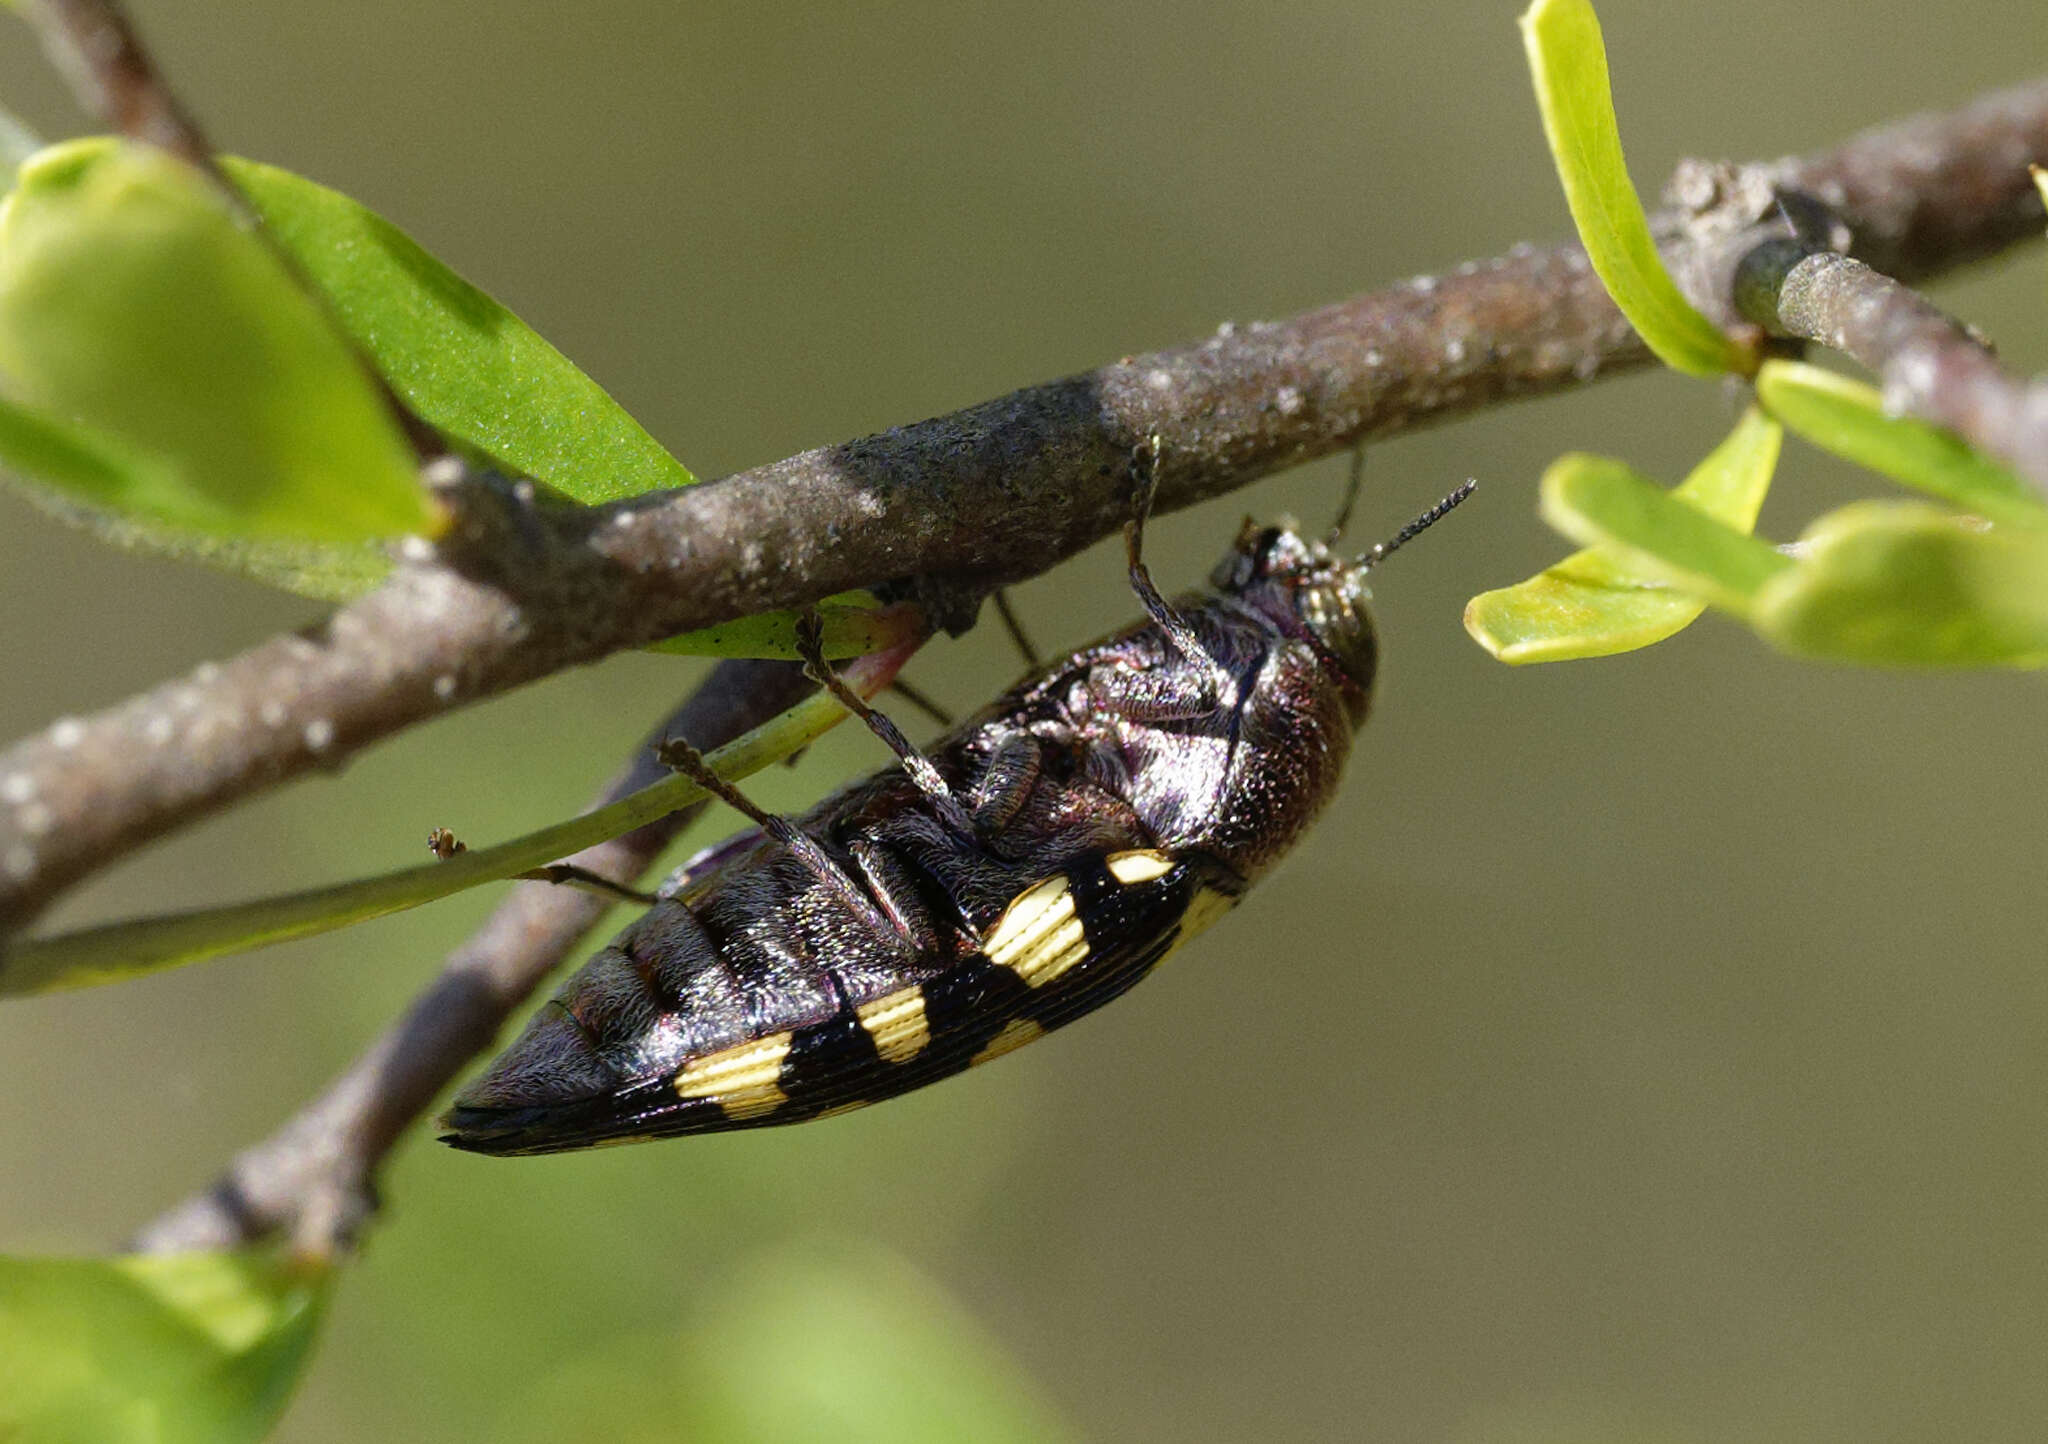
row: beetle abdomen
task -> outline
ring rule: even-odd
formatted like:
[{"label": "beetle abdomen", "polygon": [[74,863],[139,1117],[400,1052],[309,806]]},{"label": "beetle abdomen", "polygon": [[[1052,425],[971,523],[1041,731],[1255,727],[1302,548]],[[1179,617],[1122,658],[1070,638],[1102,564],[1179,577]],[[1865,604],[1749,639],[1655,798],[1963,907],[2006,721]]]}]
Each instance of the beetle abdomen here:
[{"label": "beetle abdomen", "polygon": [[[448,1119],[457,1146],[490,1153],[525,1153],[809,1120],[899,1095],[1022,1046],[1122,993],[1233,899],[1199,864],[1141,848],[1084,857],[1022,890],[960,958],[943,967],[932,953],[902,959],[892,978],[873,963],[792,990],[792,974],[753,976],[707,946],[711,934],[673,899],[644,918],[665,944],[686,938],[693,976],[721,977],[722,997],[703,988],[676,1008],[641,999],[619,1006],[627,978],[674,976],[679,970],[672,954],[652,968],[634,963],[636,927],[588,966],[483,1082],[460,1100]],[[559,1097],[541,1102],[538,1090],[560,1083]],[[750,995],[765,1011],[745,1019]]]}]

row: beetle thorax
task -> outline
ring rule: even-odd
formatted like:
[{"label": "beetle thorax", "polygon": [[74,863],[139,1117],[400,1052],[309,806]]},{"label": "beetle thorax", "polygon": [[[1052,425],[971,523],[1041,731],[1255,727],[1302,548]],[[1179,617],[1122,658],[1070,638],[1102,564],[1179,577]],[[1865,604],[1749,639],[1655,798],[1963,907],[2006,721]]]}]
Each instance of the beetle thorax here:
[{"label": "beetle thorax", "polygon": [[1247,519],[1233,546],[1212,574],[1211,584],[1226,597],[1233,597],[1286,633],[1306,637],[1329,659],[1350,689],[1354,689],[1352,725],[1362,724],[1376,672],[1377,646],[1363,566],[1332,556],[1323,544],[1304,539],[1289,525],[1261,527]]}]

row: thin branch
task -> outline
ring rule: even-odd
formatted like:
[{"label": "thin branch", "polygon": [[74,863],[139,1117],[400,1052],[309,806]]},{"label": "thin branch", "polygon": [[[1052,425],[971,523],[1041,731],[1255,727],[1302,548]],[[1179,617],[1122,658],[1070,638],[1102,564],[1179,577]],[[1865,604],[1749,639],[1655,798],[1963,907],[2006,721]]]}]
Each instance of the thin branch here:
[{"label": "thin branch", "polygon": [[1747,316],[1776,334],[1809,340],[1841,352],[1879,376],[1888,409],[1948,428],[1985,454],[2000,459],[2043,491],[2048,491],[2048,383],[2011,376],[1981,338],[1913,290],[1857,260],[1829,252],[1813,253],[1796,240],[1758,248],[1738,275],[1735,298]]},{"label": "thin branch", "polygon": [[[1159,508],[1185,507],[1305,460],[1516,398],[1546,394],[1649,363],[1648,353],[1614,310],[1578,248],[1525,248],[1280,322],[1227,326],[1198,344],[1133,358],[899,430],[802,455],[701,487],[568,514],[537,509],[484,478],[443,479],[461,526],[437,548],[415,547],[388,584],[304,635],[274,642],[90,718],[66,720],[0,754],[0,932],[21,929],[65,887],[150,839],[267,786],[345,761],[357,748],[453,707],[663,636],[896,578],[968,594],[1042,572],[1117,529],[1128,507],[1128,458],[1143,437],[1160,437]],[[2048,80],[1855,141],[1825,156],[1763,168],[1779,181],[1811,184],[1834,203],[1862,252],[1906,259],[1900,274],[1933,272],[1947,255],[1973,259],[2038,229],[2040,213],[2023,161],[2048,155]],[[1667,217],[1673,259],[1726,248],[1726,229],[1707,214]]]},{"label": "thin branch", "polygon": [[[242,1152],[212,1187],[172,1209],[139,1232],[132,1246],[147,1251],[234,1247],[283,1233],[300,1253],[323,1257],[347,1245],[375,1207],[376,1169],[405,1131],[468,1062],[492,1044],[506,1020],[602,917],[612,902],[569,888],[528,882],[518,885],[392,1026],[322,1094],[269,1138]],[[655,742],[682,734],[702,749],[716,748],[794,705],[813,689],[796,664],[727,660],[653,736],[598,800],[599,806],[653,783],[666,773],[652,760]],[[623,884],[639,879],[672,839],[703,809],[700,802],[576,856],[576,865]]]},{"label": "thin branch", "polygon": [[166,150],[213,176],[244,211],[247,205],[217,169],[212,146],[163,78],[125,14],[107,0],[29,0],[29,14],[38,24],[51,60],[68,79],[83,108],[102,117],[121,134]]},{"label": "thin branch", "polygon": [[[521,877],[550,882],[569,881],[579,870],[561,871],[555,860],[632,830],[698,800],[703,792],[690,777],[675,773],[605,805],[472,851],[441,829],[430,837],[436,861],[252,900],[138,917],[49,936],[16,940],[0,978],[0,998],[90,986],[346,927],[446,898],[470,888]],[[735,779],[798,752],[846,717],[846,709],[834,698],[812,698],[703,758],[721,776]],[[916,638],[851,660],[839,668],[843,681],[867,691],[895,674],[922,641]]]}]

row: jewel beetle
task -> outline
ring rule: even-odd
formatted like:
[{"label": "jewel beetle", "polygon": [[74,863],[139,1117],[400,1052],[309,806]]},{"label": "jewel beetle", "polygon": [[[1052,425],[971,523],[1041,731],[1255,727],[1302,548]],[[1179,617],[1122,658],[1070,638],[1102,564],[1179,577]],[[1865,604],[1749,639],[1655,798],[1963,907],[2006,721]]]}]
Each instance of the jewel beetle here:
[{"label": "jewel beetle", "polygon": [[528,1154],[817,1119],[895,1096],[1004,1054],[1116,997],[1236,903],[1298,841],[1332,795],[1370,701],[1378,656],[1365,579],[1371,567],[1465,499],[1469,483],[1382,544],[1351,560],[1285,526],[1244,525],[1202,592],[1167,603],[1141,559],[1151,468],[1140,465],[1139,499],[1126,530],[1127,568],[1144,620],[1044,667],[921,752],[839,680],[811,645],[812,670],[895,751],[900,763],[843,789],[795,819],[766,814],[681,747],[668,758],[755,821],[755,829],[699,854],[664,885],[660,898],[574,975],[444,1117],[447,1143],[484,1154]]}]

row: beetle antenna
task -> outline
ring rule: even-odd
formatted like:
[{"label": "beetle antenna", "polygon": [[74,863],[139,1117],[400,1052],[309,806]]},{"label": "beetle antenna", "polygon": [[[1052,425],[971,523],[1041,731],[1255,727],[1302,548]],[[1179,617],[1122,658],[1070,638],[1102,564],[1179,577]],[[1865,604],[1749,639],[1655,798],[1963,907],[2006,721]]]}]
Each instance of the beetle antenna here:
[{"label": "beetle antenna", "polygon": [[1357,564],[1359,571],[1369,570],[1394,552],[1440,520],[1470,496],[1478,484],[1476,479],[1471,479],[1405,526],[1391,539],[1377,544],[1361,556]]},{"label": "beetle antenna", "polygon": [[1365,447],[1362,441],[1354,447],[1344,496],[1335,520],[1325,538],[1324,546],[1333,548],[1340,542],[1347,527],[1361,491],[1363,470],[1365,459]]}]

